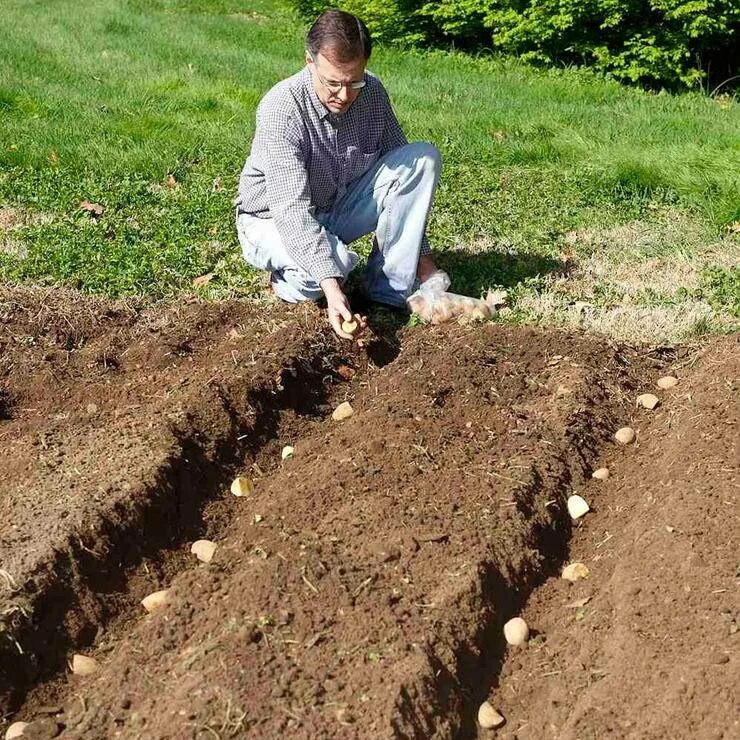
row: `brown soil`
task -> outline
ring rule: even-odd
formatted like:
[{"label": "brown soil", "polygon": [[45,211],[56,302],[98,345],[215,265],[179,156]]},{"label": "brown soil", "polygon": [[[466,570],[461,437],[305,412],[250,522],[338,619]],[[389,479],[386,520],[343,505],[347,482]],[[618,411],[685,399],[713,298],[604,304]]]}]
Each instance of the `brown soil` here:
[{"label": "brown soil", "polygon": [[[733,733],[731,636],[735,622],[732,503],[730,412],[738,363],[732,342],[724,339],[700,355],[632,349],[577,335],[503,326],[424,328],[381,340],[362,350],[330,337],[316,309],[187,302],[146,308],[36,290],[4,289],[0,295],[0,434],[5,456],[0,485],[0,707],[11,719],[31,722],[23,737],[387,737],[475,737],[477,705],[488,695],[509,720],[500,733],[525,737],[721,737]],[[681,383],[654,413],[635,409],[633,400],[672,364],[683,368]],[[502,622],[521,612],[537,631],[526,648],[507,653],[501,634]],[[565,589],[556,575],[570,555],[589,563],[591,579]],[[574,489],[589,497],[593,510],[574,533],[564,503]],[[75,651],[94,656],[102,665],[94,677],[70,676],[64,663]],[[149,592],[169,587],[170,605],[146,617],[138,601]],[[200,565],[188,548],[202,536],[219,543],[213,563]],[[236,499],[227,489],[237,472],[254,477],[255,495]],[[640,431],[637,445],[618,449],[611,433],[628,422]],[[597,488],[589,472],[606,459],[614,476]],[[344,422],[331,421],[331,409],[349,399],[356,414]],[[295,458],[280,462],[284,444],[295,446]],[[587,595],[592,598],[579,610],[563,606]],[[698,554],[702,564],[686,566],[685,554]]]},{"label": "brown soil", "polygon": [[510,720],[504,738],[740,738],[740,671],[738,667],[738,578],[738,389],[740,358],[736,337],[722,339],[697,357],[674,390],[661,393],[664,404],[653,412],[634,450],[616,457],[608,450],[601,462],[610,466],[612,475],[606,482],[590,481],[586,494],[595,511],[573,535],[568,559],[588,565],[590,578],[575,584],[554,577],[537,591],[522,615],[540,635],[523,650],[512,649],[491,699]]}]

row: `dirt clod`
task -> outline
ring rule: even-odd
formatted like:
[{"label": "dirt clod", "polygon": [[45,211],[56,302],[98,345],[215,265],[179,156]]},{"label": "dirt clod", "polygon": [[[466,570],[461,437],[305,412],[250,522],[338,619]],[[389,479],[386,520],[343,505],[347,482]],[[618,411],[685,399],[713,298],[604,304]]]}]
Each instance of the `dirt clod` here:
[{"label": "dirt clod", "polygon": [[59,736],[63,728],[56,720],[50,717],[36,718],[26,726],[22,738],[29,738],[29,740],[51,740]]},{"label": "dirt clod", "polygon": [[658,379],[657,384],[658,387],[664,390],[672,389],[678,384],[678,380],[675,376],[667,375],[669,376],[664,376]]},{"label": "dirt clod", "polygon": [[372,543],[369,549],[374,559],[381,563],[384,563],[396,560],[400,557],[400,550],[396,545],[383,541],[378,541],[373,543]]}]

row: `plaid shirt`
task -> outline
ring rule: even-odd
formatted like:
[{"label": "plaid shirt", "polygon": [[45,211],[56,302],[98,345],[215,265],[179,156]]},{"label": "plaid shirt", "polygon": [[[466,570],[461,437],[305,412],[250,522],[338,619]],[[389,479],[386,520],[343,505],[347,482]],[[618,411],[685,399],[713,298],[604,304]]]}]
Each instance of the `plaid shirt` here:
[{"label": "plaid shirt", "polygon": [[[382,84],[374,75],[366,74],[367,83],[349,109],[342,115],[332,114],[320,101],[314,90],[309,69],[305,66],[302,71],[277,84],[264,97],[257,108],[256,129],[250,154],[241,173],[235,204],[239,213],[248,213],[263,218],[273,218],[287,251],[299,266],[318,282],[328,277],[342,277],[342,272],[335,263],[325,229],[316,219],[315,214],[331,210],[334,202],[344,194],[351,183],[360,177],[388,152],[407,143]],[[431,251],[425,236],[420,253],[428,255]]]}]

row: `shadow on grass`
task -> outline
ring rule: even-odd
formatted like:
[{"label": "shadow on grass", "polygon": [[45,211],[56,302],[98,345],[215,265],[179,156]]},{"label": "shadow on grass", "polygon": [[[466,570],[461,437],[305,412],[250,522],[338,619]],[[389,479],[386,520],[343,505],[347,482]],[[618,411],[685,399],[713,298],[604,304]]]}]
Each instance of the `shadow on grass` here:
[{"label": "shadow on grass", "polygon": [[437,254],[437,265],[449,274],[452,282],[450,290],[454,292],[475,297],[479,297],[492,287],[513,288],[529,279],[540,277],[555,273],[565,274],[569,268],[568,264],[549,256],[526,252],[504,252],[500,251],[480,252],[473,252],[462,250],[442,251]]}]

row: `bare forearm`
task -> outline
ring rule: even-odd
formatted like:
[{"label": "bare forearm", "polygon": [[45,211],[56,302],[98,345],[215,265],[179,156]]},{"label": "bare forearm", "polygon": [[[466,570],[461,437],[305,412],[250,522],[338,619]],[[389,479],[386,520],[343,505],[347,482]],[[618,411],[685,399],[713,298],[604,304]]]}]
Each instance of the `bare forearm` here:
[{"label": "bare forearm", "polygon": [[320,281],[320,286],[328,301],[330,296],[336,296],[340,294],[343,296],[343,292],[338,279],[333,277],[330,277]]}]

